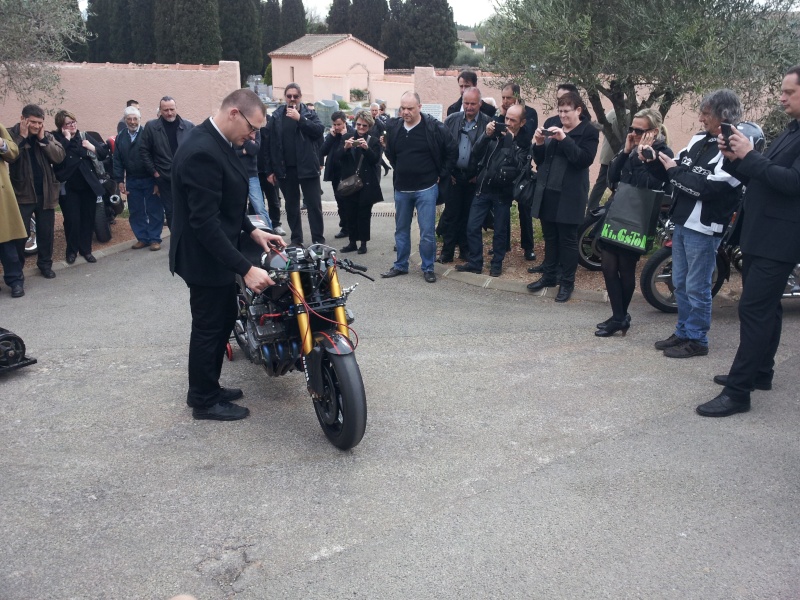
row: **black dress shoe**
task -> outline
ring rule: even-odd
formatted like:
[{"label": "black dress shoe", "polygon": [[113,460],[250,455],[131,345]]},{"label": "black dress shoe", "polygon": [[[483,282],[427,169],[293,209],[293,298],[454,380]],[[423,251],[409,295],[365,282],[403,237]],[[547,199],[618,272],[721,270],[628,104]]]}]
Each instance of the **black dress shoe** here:
[{"label": "black dress shoe", "polygon": [[563,303],[568,301],[572,294],[574,289],[574,285],[570,284],[562,284],[560,287],[555,299],[555,302]]},{"label": "black dress shoe", "polygon": [[624,338],[630,326],[630,322],[626,319],[619,321],[613,319],[603,327],[598,329],[595,333],[595,336],[600,337],[610,337],[620,330],[621,333]]},{"label": "black dress shoe", "polygon": [[366,254],[367,252],[367,248],[366,244],[363,244],[358,248],[357,253],[358,254]]},{"label": "black dress shoe", "polygon": [[748,412],[750,409],[750,400],[738,401],[724,394],[721,394],[710,401],[697,407],[696,410],[697,414],[708,417],[724,417],[743,412]]},{"label": "black dress shoe", "polygon": [[543,273],[544,271],[544,266],[545,265],[541,264],[536,266],[530,267],[527,269],[528,273]]},{"label": "black dress shoe", "polygon": [[[596,324],[596,328],[598,329],[602,329],[606,328],[607,325],[613,321],[614,321],[614,317],[612,316],[611,318],[607,319],[608,320]],[[625,320],[630,324],[631,320],[631,316],[628,312],[625,317]]]},{"label": "black dress shoe", "polygon": [[408,274],[408,271],[404,271],[396,269],[395,267],[391,267],[387,272],[381,273],[381,278],[392,278],[397,276],[404,275]]},{"label": "black dress shoe", "polygon": [[524,257],[526,261],[535,261],[537,258],[535,252],[531,250],[530,251],[526,250],[524,253]]},{"label": "black dress shoe", "polygon": [[498,267],[492,266],[490,269],[489,275],[492,277],[498,277],[502,275],[502,267]]},{"label": "black dress shoe", "polygon": [[540,278],[540,279],[527,285],[527,289],[532,292],[536,292],[541,290],[545,288],[554,287],[558,284],[556,281],[550,281]]},{"label": "black dress shoe", "polygon": [[[753,388],[751,388],[751,391],[755,389],[756,390],[768,391],[772,389],[772,382],[763,382],[756,381]],[[717,375],[713,377],[714,384],[715,383],[722,386],[726,386],[728,379],[728,375]]]},{"label": "black dress shoe", "polygon": [[357,250],[358,249],[356,245],[357,244],[351,243],[341,249],[341,252],[345,253],[349,252],[353,252]]},{"label": "black dress shoe", "polygon": [[220,388],[219,397],[218,395],[219,401],[231,402],[242,398],[244,394],[242,390],[238,388]]},{"label": "black dress shoe", "polygon": [[24,288],[22,283],[18,283],[11,286],[11,294],[12,298],[17,298],[25,296]]},{"label": "black dress shoe", "polygon": [[453,255],[440,255],[436,262],[438,262],[441,264],[446,264],[451,263],[455,260],[454,259]]},{"label": "black dress shoe", "polygon": [[424,272],[424,278],[427,283],[435,283],[437,279],[436,274],[432,271],[428,271]]},{"label": "black dress shoe", "polygon": [[46,269],[41,269],[41,272],[42,276],[48,279],[52,279],[56,277],[56,275],[54,271],[50,268]]},{"label": "black dress shoe", "polygon": [[465,264],[456,265],[455,270],[461,272],[469,272],[478,274],[482,274],[482,269],[469,264],[470,263],[463,263]]},{"label": "black dress shoe", "polygon": [[337,233],[333,236],[337,239],[340,239],[345,238],[349,236],[349,234],[346,230],[342,229]]},{"label": "black dress shoe", "polygon": [[67,264],[73,264],[78,256],[74,253],[67,253],[65,261],[66,259]]},{"label": "black dress shoe", "polygon": [[97,259],[92,255],[94,254],[88,253],[90,254],[83,255],[83,256],[87,263],[96,263]]},{"label": "black dress shoe", "polygon": [[248,408],[235,405],[227,401],[220,401],[215,404],[208,407],[193,409],[193,418],[198,420],[203,419],[211,420],[228,421],[238,420],[246,418],[250,413]]}]

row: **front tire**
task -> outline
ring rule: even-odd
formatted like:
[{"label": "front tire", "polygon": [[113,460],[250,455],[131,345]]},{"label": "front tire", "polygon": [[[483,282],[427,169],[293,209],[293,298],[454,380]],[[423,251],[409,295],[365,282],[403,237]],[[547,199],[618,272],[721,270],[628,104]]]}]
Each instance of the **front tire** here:
[{"label": "front tire", "polygon": [[578,260],[579,264],[590,271],[599,271],[602,269],[601,258],[601,252],[597,245],[598,239],[598,235],[592,235],[595,227],[602,216],[596,216],[590,215],[580,226],[578,230],[578,250],[579,248]]},{"label": "front tire", "polygon": [[332,444],[342,450],[347,450],[356,446],[362,439],[365,431],[367,415],[366,398],[362,377],[354,354],[334,355],[325,352],[322,361],[322,375],[324,390],[322,398],[313,401],[316,414],[325,435]]},{"label": "front tire", "polygon": [[[674,293],[674,286],[672,280],[672,247],[664,246],[651,255],[642,271],[640,279],[640,289],[647,302],[657,309],[667,313],[677,313],[678,309]],[[724,283],[724,279],[720,274],[724,267],[723,259],[717,252],[714,272],[712,276],[712,297],[716,296]]]}]

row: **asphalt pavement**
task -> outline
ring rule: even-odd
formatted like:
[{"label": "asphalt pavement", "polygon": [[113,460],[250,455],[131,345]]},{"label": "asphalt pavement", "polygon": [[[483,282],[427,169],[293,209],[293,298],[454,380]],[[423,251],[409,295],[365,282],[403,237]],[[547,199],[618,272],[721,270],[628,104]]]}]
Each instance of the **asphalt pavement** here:
[{"label": "asphalt pavement", "polygon": [[[799,472],[800,303],[785,301],[783,338],[772,392],[754,392],[752,412],[723,419],[701,419],[693,408],[721,391],[710,379],[728,369],[738,342],[736,305],[727,299],[715,303],[710,356],[683,360],[664,358],[651,344],[670,335],[675,320],[637,299],[631,307],[633,325],[625,338],[596,339],[593,324],[608,317],[608,305],[580,297],[562,306],[544,298],[479,287],[447,277],[428,285],[415,264],[408,275],[383,281],[377,275],[393,263],[393,217],[376,215],[368,254],[358,257],[377,282],[343,274],[344,284],[360,283],[350,298],[369,410],[366,435],[358,447],[343,453],[325,441],[299,372],[272,379],[238,350],[223,367],[222,385],[242,387],[252,416],[236,423],[194,421],[185,403],[190,318],[186,285],[168,272],[167,252],[111,251],[92,264],[59,265],[56,280],[29,275],[24,299],[11,299],[6,286],[0,291],[0,325],[20,335],[39,364],[0,376],[0,600],[164,598],[187,592],[202,600],[304,598],[434,599],[537,598],[793,599],[800,597]],[[324,221],[331,240],[337,221],[330,210]],[[391,205],[376,205],[376,214],[391,214]]]}]

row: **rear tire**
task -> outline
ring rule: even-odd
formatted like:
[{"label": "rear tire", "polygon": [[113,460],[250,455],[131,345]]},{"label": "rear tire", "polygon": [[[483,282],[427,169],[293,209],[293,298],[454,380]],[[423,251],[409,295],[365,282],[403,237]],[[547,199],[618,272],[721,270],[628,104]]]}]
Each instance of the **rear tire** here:
[{"label": "rear tire", "polygon": [[96,207],[94,229],[97,240],[100,243],[105,243],[111,240],[112,234],[104,202],[100,202],[96,203]]},{"label": "rear tire", "polygon": [[597,217],[590,215],[579,227],[577,236],[578,238],[579,251],[578,260],[579,264],[588,270],[593,271],[599,271],[602,269],[600,249],[597,246],[598,236],[591,236],[592,232],[597,223],[602,217]]},{"label": "rear tire", "polygon": [[342,450],[347,450],[356,446],[362,439],[365,431],[367,415],[366,398],[362,377],[354,354],[334,355],[325,352],[322,361],[322,376],[324,388],[323,398],[312,401],[319,421],[326,436],[333,445]]},{"label": "rear tire", "polygon": [[[640,279],[640,289],[647,302],[657,309],[667,313],[677,313],[678,309],[674,294],[674,286],[672,280],[672,250],[671,246],[665,246],[653,253],[643,268]],[[720,276],[725,266],[724,259],[717,253],[714,273],[712,277],[712,297],[716,296],[724,282],[724,277]]]}]

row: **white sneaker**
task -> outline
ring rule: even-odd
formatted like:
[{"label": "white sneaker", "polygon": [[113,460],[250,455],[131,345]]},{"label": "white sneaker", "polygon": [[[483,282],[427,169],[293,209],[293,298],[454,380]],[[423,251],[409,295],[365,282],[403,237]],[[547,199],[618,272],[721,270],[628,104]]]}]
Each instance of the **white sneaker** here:
[{"label": "white sneaker", "polygon": [[286,236],[287,234],[285,230],[280,226],[277,226],[273,228],[274,233],[281,236]]}]

